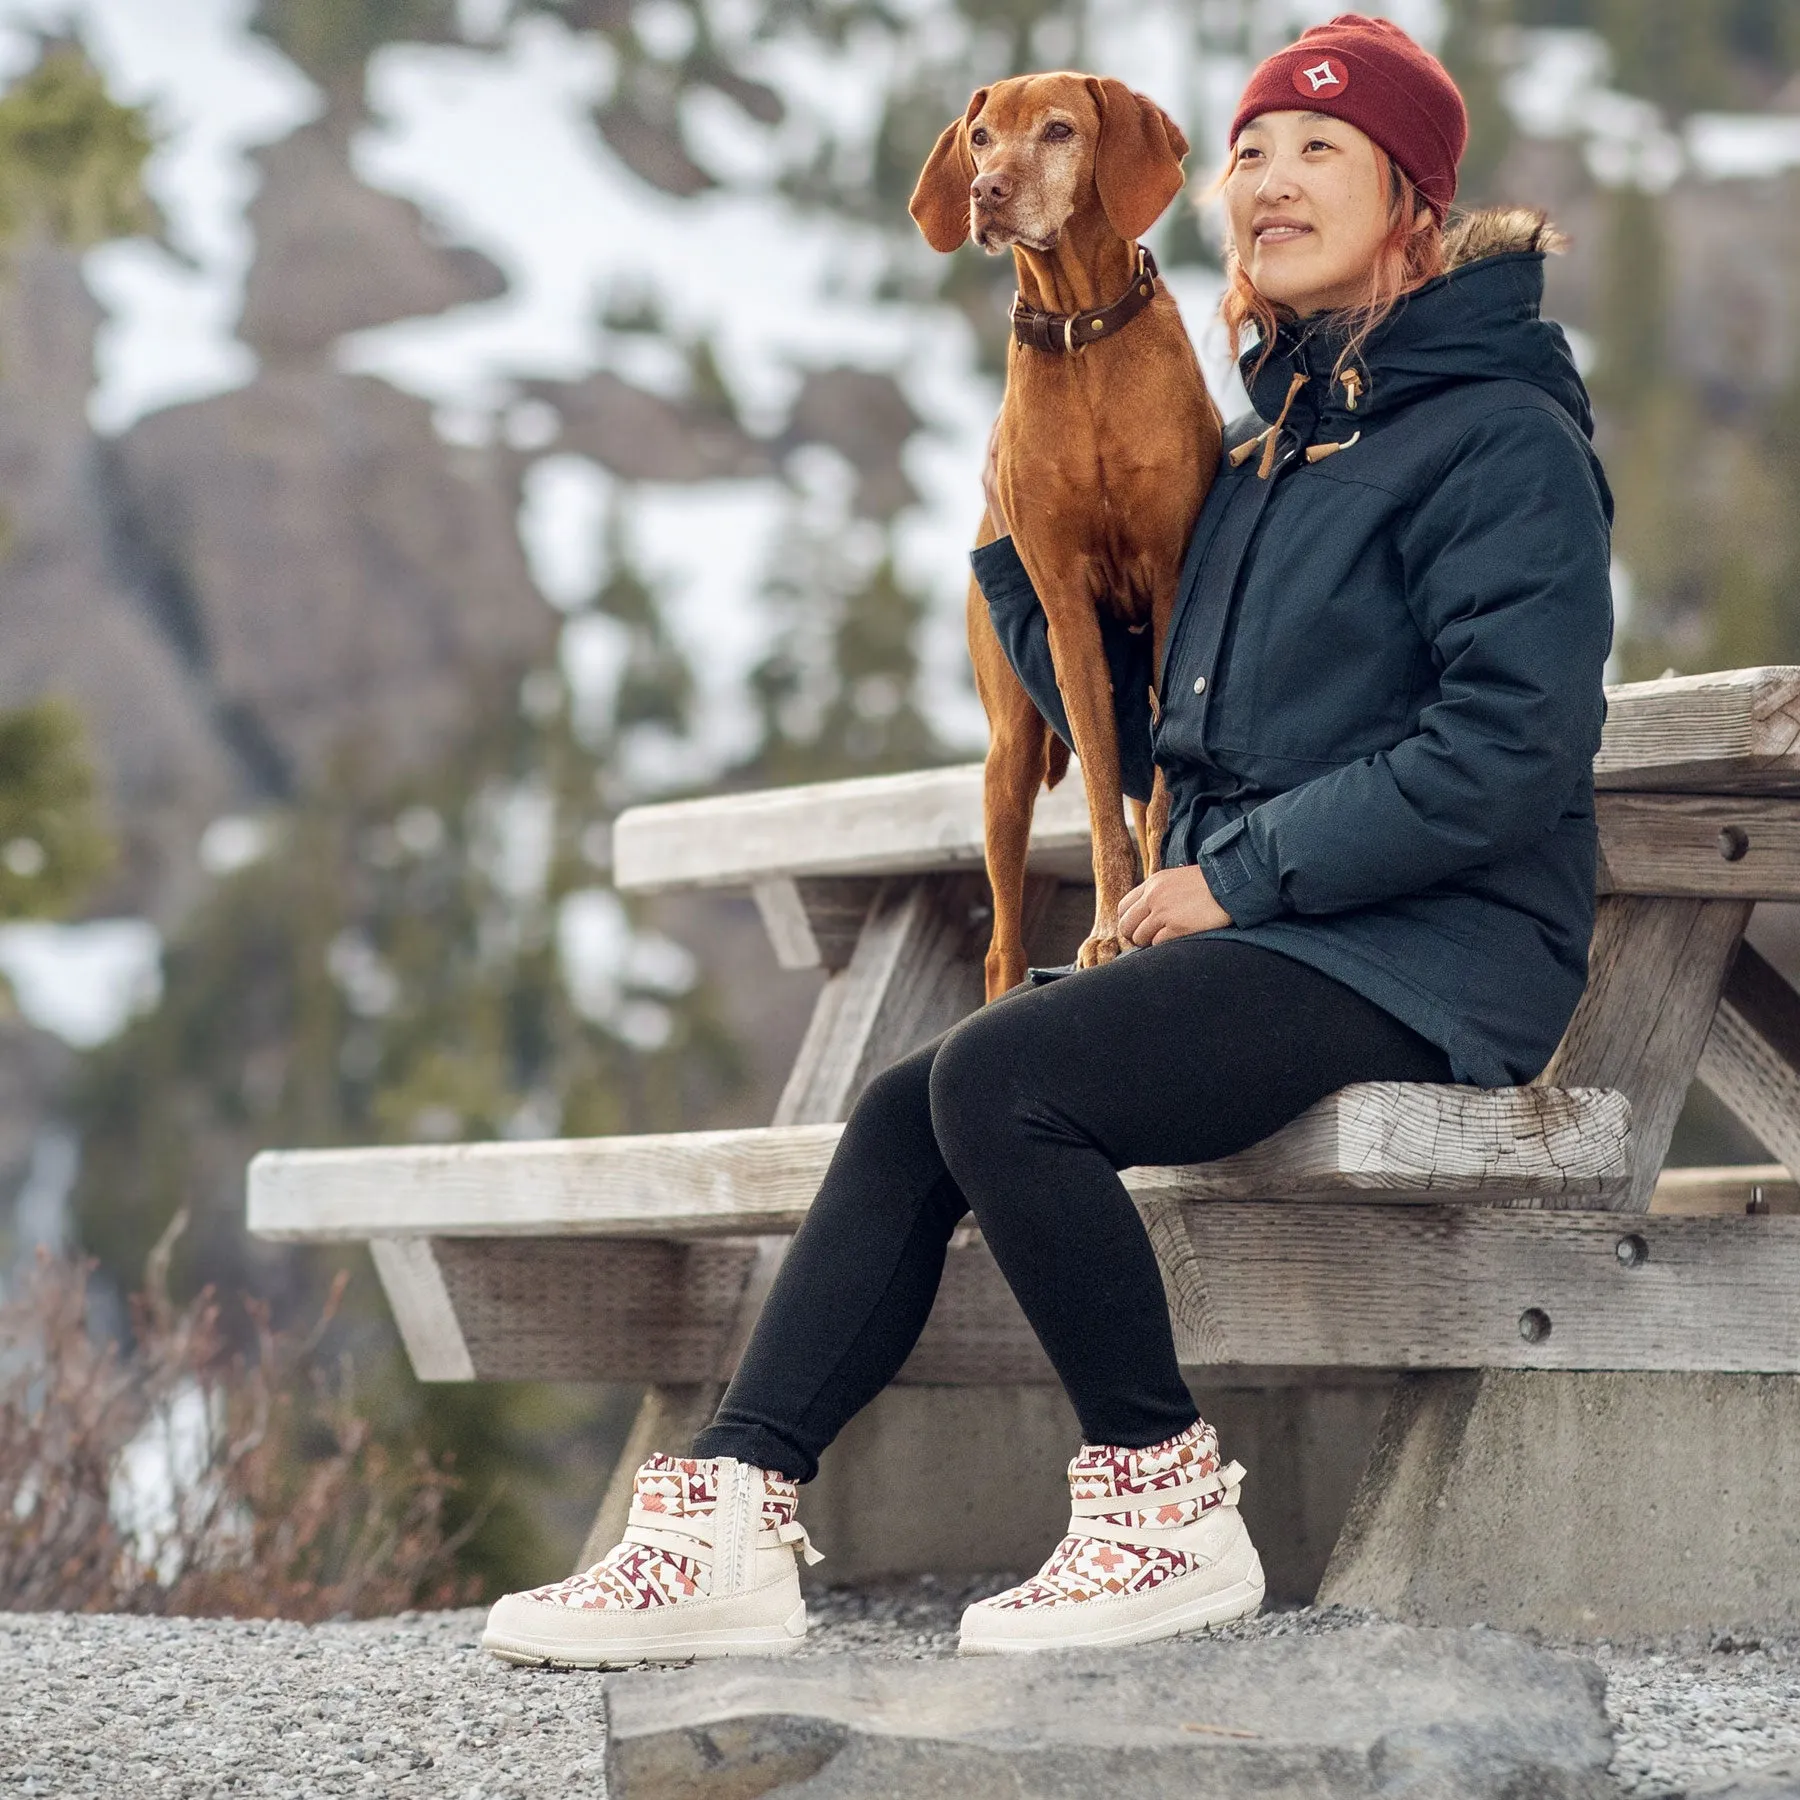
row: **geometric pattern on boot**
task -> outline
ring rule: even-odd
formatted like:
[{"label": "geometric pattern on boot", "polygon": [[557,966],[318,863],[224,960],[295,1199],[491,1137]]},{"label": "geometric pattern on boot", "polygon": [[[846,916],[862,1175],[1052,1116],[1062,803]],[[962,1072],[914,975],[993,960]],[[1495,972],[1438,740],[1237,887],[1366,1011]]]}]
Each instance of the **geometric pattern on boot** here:
[{"label": "geometric pattern on boot", "polygon": [[[529,1599],[579,1609],[648,1610],[711,1593],[711,1563],[699,1553],[700,1541],[684,1535],[683,1526],[711,1525],[718,1501],[719,1461],[654,1454],[636,1472],[630,1526],[624,1539],[587,1571],[528,1591]],[[762,1526],[788,1543],[805,1537],[797,1523],[798,1484],[772,1472],[763,1471]],[[654,1536],[646,1527],[660,1528]]]},{"label": "geometric pattern on boot", "polygon": [[1148,1641],[1224,1622],[1257,1611],[1263,1596],[1262,1568],[1236,1509],[1244,1470],[1235,1463],[1222,1469],[1216,1431],[1202,1420],[1173,1438],[1145,1448],[1084,1445],[1068,1467],[1072,1501],[1068,1530],[1035,1577],[970,1607],[964,1614],[961,1647],[966,1651],[1000,1651]]},{"label": "geometric pattern on boot", "polygon": [[797,1580],[796,1549],[812,1564],[822,1560],[795,1517],[798,1490],[792,1480],[730,1458],[678,1458],[654,1454],[636,1471],[628,1525],[622,1541],[590,1568],[570,1578],[502,1597],[491,1610],[482,1645],[506,1661],[591,1668],[736,1655],[780,1654],[797,1648],[806,1630],[806,1611]]},{"label": "geometric pattern on boot", "polygon": [[[1069,1530],[1036,1577],[982,1603],[996,1610],[1013,1610],[1091,1600],[1103,1594],[1142,1593],[1200,1566],[1195,1553],[1157,1544],[1145,1527],[1187,1525],[1226,1501],[1226,1485],[1193,1486],[1220,1471],[1216,1430],[1202,1421],[1175,1437],[1145,1449],[1084,1445],[1067,1467],[1074,1507]],[[1083,1516],[1086,1503],[1161,1495],[1149,1505]]]}]

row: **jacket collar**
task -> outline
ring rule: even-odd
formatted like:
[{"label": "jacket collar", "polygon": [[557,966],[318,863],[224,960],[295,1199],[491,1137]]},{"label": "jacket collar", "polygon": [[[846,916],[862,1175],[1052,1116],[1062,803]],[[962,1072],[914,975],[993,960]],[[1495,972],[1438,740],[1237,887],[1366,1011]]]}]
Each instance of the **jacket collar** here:
[{"label": "jacket collar", "polygon": [[[1540,213],[1504,210],[1469,215],[1445,235],[1449,270],[1404,298],[1348,362],[1343,355],[1349,332],[1340,314],[1283,322],[1267,358],[1255,347],[1240,364],[1256,412],[1269,422],[1287,410],[1286,426],[1305,444],[1324,421],[1349,429],[1436,391],[1471,380],[1510,379],[1528,382],[1547,392],[1591,436],[1592,410],[1561,329],[1540,317],[1545,253],[1561,243]],[[1288,404],[1295,376],[1306,381]]]}]

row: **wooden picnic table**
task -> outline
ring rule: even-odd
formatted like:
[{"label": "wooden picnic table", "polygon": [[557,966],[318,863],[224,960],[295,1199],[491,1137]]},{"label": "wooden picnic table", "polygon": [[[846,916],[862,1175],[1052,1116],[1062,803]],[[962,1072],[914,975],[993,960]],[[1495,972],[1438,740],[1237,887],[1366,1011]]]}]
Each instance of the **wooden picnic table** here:
[{"label": "wooden picnic table", "polygon": [[[1162,1261],[1180,1355],[1192,1367],[1800,1372],[1800,996],[1742,937],[1756,902],[1800,900],[1800,668],[1764,668],[1617,686],[1596,765],[1600,898],[1587,991],[1550,1066],[1532,1087],[1492,1091],[1365,1083],[1333,1096],[1265,1144],[1218,1164],[1127,1173]],[[367,1240],[421,1378],[615,1378],[652,1385],[621,1468],[705,1418],[730,1373],[853,1100],[875,1072],[980,1005],[988,912],[981,846],[981,772],[978,765],[637,807],[618,819],[613,852],[621,892],[750,889],[782,966],[827,974],[770,1129],[621,1139],[266,1153],[251,1166],[250,1227],[268,1238]],[[954,1241],[937,1308],[902,1382],[1052,1382],[1048,1366],[975,1230]],[[1086,808],[1075,773],[1040,802],[1031,841],[1028,948],[1035,961],[1067,961],[1092,916]],[[1658,1179],[1681,1104],[1696,1076],[1768,1147],[1772,1166]],[[617,1476],[595,1537],[624,1509]]]}]

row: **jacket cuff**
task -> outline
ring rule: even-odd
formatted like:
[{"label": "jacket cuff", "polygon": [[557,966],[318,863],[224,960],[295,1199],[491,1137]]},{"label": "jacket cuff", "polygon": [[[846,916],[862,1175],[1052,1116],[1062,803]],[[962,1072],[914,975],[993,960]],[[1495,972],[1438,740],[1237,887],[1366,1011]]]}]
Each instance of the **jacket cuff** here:
[{"label": "jacket cuff", "polygon": [[1009,534],[970,552],[970,564],[976,581],[990,607],[1006,611],[1035,606],[1038,602],[1034,588],[1016,549],[1013,539]]},{"label": "jacket cuff", "polygon": [[1252,927],[1276,917],[1285,911],[1277,883],[1254,857],[1248,837],[1248,817],[1239,817],[1204,840],[1195,859],[1204,874],[1213,897],[1238,927]]}]

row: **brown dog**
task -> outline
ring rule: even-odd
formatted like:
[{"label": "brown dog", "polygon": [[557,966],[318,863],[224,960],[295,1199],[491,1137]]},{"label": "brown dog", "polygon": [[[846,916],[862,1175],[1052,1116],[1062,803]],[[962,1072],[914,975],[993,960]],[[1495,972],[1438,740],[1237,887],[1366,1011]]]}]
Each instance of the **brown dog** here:
[{"label": "brown dog", "polygon": [[[1019,77],[976,91],[963,117],[944,130],[921,175],[909,209],[932,248],[949,253],[970,237],[991,254],[1011,246],[1019,285],[1005,396],[995,436],[996,487],[1020,556],[1047,614],[1050,647],[1089,801],[1096,896],[1094,922],[1077,960],[1088,967],[1118,955],[1117,909],[1139,874],[1124,816],[1115,719],[1098,608],[1153,630],[1153,667],[1159,669],[1184,549],[1219,458],[1222,428],[1176,306],[1134,245],[1182,186],[1186,137],[1158,106],[1114,80],[1061,73]],[[1025,863],[1037,787],[1060,779],[1068,759],[1007,663],[979,589],[971,582],[967,623],[977,685],[991,728],[984,783],[985,849],[995,908],[985,987],[990,1000],[1022,981],[1025,969],[1022,927]],[[1155,869],[1169,805],[1160,773],[1150,806],[1137,819],[1146,872]]]}]

